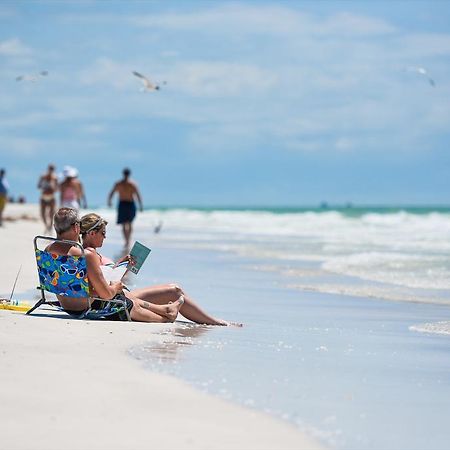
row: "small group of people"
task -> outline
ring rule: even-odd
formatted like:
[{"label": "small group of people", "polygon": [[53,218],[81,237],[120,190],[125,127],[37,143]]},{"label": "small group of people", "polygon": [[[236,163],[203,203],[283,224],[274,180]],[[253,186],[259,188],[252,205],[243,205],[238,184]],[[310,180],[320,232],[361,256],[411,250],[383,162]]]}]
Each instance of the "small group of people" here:
[{"label": "small group of people", "polygon": [[56,197],[58,190],[60,194],[60,207],[70,207],[78,210],[81,206],[87,209],[87,203],[82,183],[78,178],[78,170],[70,166],[65,166],[63,170],[63,180],[59,183],[55,170],[54,164],[49,164],[46,172],[40,176],[37,187],[41,190],[40,201],[40,211],[42,219],[46,228],[46,232],[52,231],[53,218],[56,207]]},{"label": "small group of people", "polygon": [[[54,164],[49,164],[46,172],[40,176],[37,188],[41,190],[40,203],[41,216],[46,228],[46,232],[51,232],[56,205],[56,195],[59,190],[60,196],[60,207],[68,207],[79,211],[80,207],[87,208],[87,202],[83,186],[78,177],[78,172],[76,168],[69,166],[65,166],[63,170],[63,180],[59,184]],[[125,247],[129,248],[132,231],[132,224],[136,215],[136,200],[142,212],[143,208],[142,198],[136,182],[130,178],[131,170],[128,168],[123,168],[123,178],[115,183],[108,196],[108,206],[112,205],[113,195],[118,194],[118,208],[117,223],[122,225],[122,230],[125,243]]]},{"label": "small group of people", "polygon": [[[100,266],[111,264],[111,260],[98,252],[106,237],[108,221],[94,213],[87,214],[80,218],[77,209],[64,207],[55,212],[53,223],[58,240],[73,241],[78,242],[80,238],[85,252],[87,265],[87,275],[91,296],[103,299],[112,299],[118,295],[126,301],[127,308],[133,321],[148,322],[174,322],[179,312],[186,318],[196,323],[211,325],[231,325],[231,323],[215,318],[204,311],[177,284],[168,284],[153,286],[127,291],[121,281],[107,283]],[[58,300],[65,311],[75,316],[80,315],[88,309],[89,305],[88,299],[58,296]],[[55,241],[46,248],[50,252],[59,255],[81,256],[81,249],[66,242]],[[127,255],[118,262],[127,260],[131,257]],[[92,307],[95,307],[95,299]]]}]

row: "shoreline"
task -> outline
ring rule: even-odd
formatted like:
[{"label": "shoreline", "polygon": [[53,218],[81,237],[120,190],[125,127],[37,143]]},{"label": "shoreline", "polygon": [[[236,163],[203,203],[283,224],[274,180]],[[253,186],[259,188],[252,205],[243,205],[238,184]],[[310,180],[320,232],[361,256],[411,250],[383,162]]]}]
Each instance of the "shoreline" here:
[{"label": "shoreline", "polygon": [[[33,316],[27,316],[23,313],[0,310],[1,354],[3,381],[0,388],[2,421],[4,429],[0,436],[1,447],[11,449],[40,449],[67,448],[118,449],[133,448],[230,449],[246,448],[251,449],[320,449],[320,445],[291,425],[265,414],[200,392],[179,379],[144,369],[141,363],[126,353],[132,347],[150,342],[162,342],[168,338],[163,332],[174,328],[177,324],[151,324],[76,320],[65,314],[50,312],[41,307]],[[14,222],[6,221],[0,232],[0,241],[4,250],[0,295],[8,298],[20,266],[21,267],[13,299],[35,301],[24,297],[37,286],[37,278],[32,241],[34,236],[42,233],[44,227],[39,218],[38,205],[7,205],[5,217],[19,217]],[[24,213],[38,219],[21,219]]]}]

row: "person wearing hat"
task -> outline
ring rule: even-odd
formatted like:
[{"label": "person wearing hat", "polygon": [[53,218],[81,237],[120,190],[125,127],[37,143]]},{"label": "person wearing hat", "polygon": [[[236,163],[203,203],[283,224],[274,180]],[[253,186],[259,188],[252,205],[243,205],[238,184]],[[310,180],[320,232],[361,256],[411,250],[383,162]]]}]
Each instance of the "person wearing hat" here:
[{"label": "person wearing hat", "polygon": [[69,166],[65,166],[63,170],[63,174],[64,178],[63,182],[59,185],[60,195],[60,206],[63,207],[73,208],[74,209],[79,210],[80,206],[87,209],[87,203],[83,187],[81,183],[78,178],[78,172],[76,168]]}]

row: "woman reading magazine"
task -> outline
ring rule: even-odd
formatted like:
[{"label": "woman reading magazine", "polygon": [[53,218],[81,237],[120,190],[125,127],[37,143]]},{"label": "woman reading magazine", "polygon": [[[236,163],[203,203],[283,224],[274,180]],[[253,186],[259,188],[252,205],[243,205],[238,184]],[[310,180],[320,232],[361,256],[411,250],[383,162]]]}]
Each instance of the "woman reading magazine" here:
[{"label": "woman reading magazine", "polygon": [[[166,284],[162,285],[151,286],[126,292],[123,293],[134,304],[131,314],[132,320],[161,322],[174,321],[179,311],[186,318],[199,324],[216,325],[231,325],[226,321],[214,318],[205,312],[176,284]],[[110,259],[98,253],[97,249],[102,247],[106,234],[107,221],[95,213],[91,213],[82,217],[80,223],[80,232],[83,246],[85,250],[88,266],[88,275],[91,271],[106,282],[102,273],[101,266],[111,264]],[[129,260],[129,254],[117,262]]]}]

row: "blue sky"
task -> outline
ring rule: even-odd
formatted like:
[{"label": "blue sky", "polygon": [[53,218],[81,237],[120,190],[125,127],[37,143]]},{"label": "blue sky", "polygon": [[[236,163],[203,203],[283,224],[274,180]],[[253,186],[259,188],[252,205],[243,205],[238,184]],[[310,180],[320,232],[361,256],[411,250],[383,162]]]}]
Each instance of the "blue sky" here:
[{"label": "blue sky", "polygon": [[[130,166],[147,205],[316,205],[323,201],[336,204],[450,204],[449,174],[450,166],[450,2],[444,1],[256,1],[121,1],[3,1],[0,5],[0,166],[5,167],[12,192],[37,202],[36,181],[50,161],[60,170],[67,164],[78,167],[90,205],[103,205],[114,181],[120,177],[123,166]],[[130,73],[135,69],[157,82],[167,81],[158,92],[141,93],[139,80]],[[44,69],[50,74],[34,83],[15,80],[18,75],[38,73]],[[404,69],[412,66],[425,67],[437,84],[433,88],[424,76]]]}]

